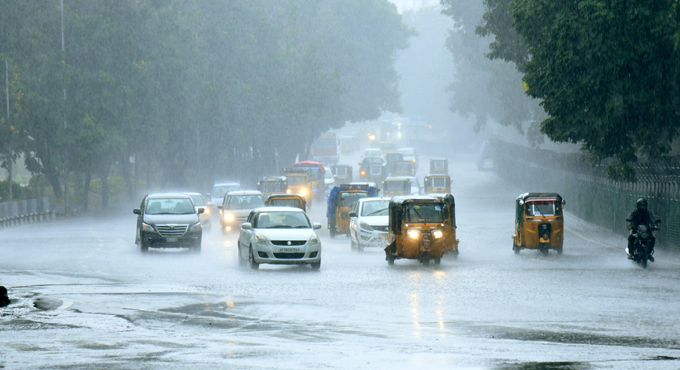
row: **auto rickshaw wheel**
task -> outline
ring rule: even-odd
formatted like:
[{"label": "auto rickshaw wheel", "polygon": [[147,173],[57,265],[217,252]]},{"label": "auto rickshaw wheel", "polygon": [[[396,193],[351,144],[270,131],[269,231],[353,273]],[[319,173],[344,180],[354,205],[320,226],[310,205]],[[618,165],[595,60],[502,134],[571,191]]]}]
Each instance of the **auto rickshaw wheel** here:
[{"label": "auto rickshaw wheel", "polygon": [[557,254],[560,255],[563,253],[563,247],[557,247],[556,250]]},{"label": "auto rickshaw wheel", "polygon": [[395,257],[395,256],[391,254],[387,254],[387,261],[389,266],[394,265]]},{"label": "auto rickshaw wheel", "polygon": [[514,252],[516,255],[520,254],[520,252],[521,248],[518,246],[514,244],[513,243],[513,248],[512,248]]},{"label": "auto rickshaw wheel", "polygon": [[351,250],[356,250],[357,248],[357,244],[352,240],[350,240]]},{"label": "auto rickshaw wheel", "polygon": [[545,246],[544,246],[540,248],[540,252],[543,256],[547,256],[549,253],[549,247]]},{"label": "auto rickshaw wheel", "polygon": [[331,223],[329,229],[329,231],[330,237],[334,239],[337,234],[336,226],[335,223]]},{"label": "auto rickshaw wheel", "polygon": [[435,265],[439,265],[441,261],[441,258],[433,258],[433,261]]}]

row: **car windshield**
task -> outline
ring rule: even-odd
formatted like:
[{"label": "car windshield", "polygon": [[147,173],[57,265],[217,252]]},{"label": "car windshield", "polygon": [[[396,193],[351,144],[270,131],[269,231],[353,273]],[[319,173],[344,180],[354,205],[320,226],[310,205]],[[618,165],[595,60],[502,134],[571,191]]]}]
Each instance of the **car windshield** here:
[{"label": "car windshield", "polygon": [[528,200],[526,203],[526,215],[533,216],[553,216],[561,213],[555,206],[555,200]]},{"label": "car windshield", "polygon": [[189,198],[161,198],[157,199],[149,199],[146,208],[145,213],[151,215],[165,215],[188,214],[195,213],[194,205]]},{"label": "car windshield", "polygon": [[287,212],[262,212],[258,215],[255,228],[261,229],[284,228],[311,228],[310,223],[304,212]]},{"label": "car windshield", "polygon": [[240,186],[236,184],[231,184],[233,185],[215,185],[211,193],[211,197],[214,198],[224,198],[224,197],[228,192],[240,190]]},{"label": "car windshield", "polygon": [[375,201],[364,201],[362,205],[361,216],[381,216],[388,215],[389,200],[377,200]]},{"label": "car windshield", "polygon": [[306,180],[306,176],[302,175],[298,176],[287,176],[287,181],[289,185],[306,185],[307,181]]},{"label": "car windshield", "polygon": [[277,181],[265,181],[263,182],[262,183],[262,191],[267,192],[285,192],[286,188],[285,184],[283,182]]},{"label": "car windshield", "polygon": [[252,209],[264,206],[264,203],[261,195],[238,195],[228,196],[227,200],[226,209],[233,210],[243,210]]},{"label": "car windshield", "polygon": [[443,188],[447,187],[447,179],[445,178],[435,177],[437,178],[430,178],[429,181],[429,186],[433,188]]},{"label": "car windshield", "polygon": [[352,207],[357,203],[359,199],[368,197],[368,192],[342,192],[340,196],[339,206],[347,206]]},{"label": "car windshield", "polygon": [[401,191],[410,190],[410,185],[409,181],[395,180],[393,181],[385,181],[384,183],[385,191]]},{"label": "car windshield", "polygon": [[377,157],[374,157],[370,158],[365,158],[363,162],[364,165],[373,166],[380,166],[383,164],[382,159],[382,158]]},{"label": "car windshield", "polygon": [[411,172],[411,163],[409,162],[405,163],[399,163],[395,164],[395,171]]},{"label": "car windshield", "polygon": [[447,218],[447,214],[446,205],[442,203],[431,203],[419,204],[408,204],[405,208],[405,214],[404,221],[408,223],[423,222],[429,222],[436,223],[445,221]]},{"label": "car windshield", "polygon": [[201,207],[205,205],[205,203],[202,196],[198,194],[191,194],[190,196],[193,201],[195,205]]},{"label": "car windshield", "polygon": [[273,199],[269,199],[268,204],[270,206],[276,206],[289,207],[302,208],[300,203],[301,203],[299,199],[289,198],[275,198]]}]

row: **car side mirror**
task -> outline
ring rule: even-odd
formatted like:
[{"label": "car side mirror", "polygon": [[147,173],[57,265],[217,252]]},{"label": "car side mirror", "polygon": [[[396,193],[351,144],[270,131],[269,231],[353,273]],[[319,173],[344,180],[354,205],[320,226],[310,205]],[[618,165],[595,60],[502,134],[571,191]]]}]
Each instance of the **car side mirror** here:
[{"label": "car side mirror", "polygon": [[141,209],[133,209],[133,213],[139,215],[141,215]]},{"label": "car side mirror", "polygon": [[313,226],[313,230],[318,230],[322,228],[322,225],[320,223],[316,222],[314,222],[312,226]]},{"label": "car side mirror", "polygon": [[566,200],[565,201],[563,198],[562,203],[563,208],[566,203]]},{"label": "car side mirror", "polygon": [[241,225],[241,228],[245,230],[249,230],[252,229],[252,224],[248,222],[246,222]]},{"label": "car side mirror", "polygon": [[631,219],[627,219],[624,221],[628,222],[632,222],[632,220]]},{"label": "car side mirror", "polygon": [[350,213],[349,211],[349,217],[354,218],[358,217],[357,216],[357,213],[355,211],[351,211]]},{"label": "car side mirror", "polygon": [[203,207],[199,207],[197,211],[198,214],[203,214],[205,212],[205,208]]}]

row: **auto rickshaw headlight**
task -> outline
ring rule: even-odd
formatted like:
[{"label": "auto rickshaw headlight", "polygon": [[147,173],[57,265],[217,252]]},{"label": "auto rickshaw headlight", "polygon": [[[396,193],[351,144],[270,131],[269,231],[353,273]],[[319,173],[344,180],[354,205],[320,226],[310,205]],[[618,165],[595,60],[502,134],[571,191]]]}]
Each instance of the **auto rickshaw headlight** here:
[{"label": "auto rickshaw headlight", "polygon": [[234,221],[234,215],[230,214],[225,214],[224,216],[224,220],[228,222]]},{"label": "auto rickshaw headlight", "polygon": [[363,176],[367,173],[365,171],[361,171],[361,175]]},{"label": "auto rickshaw headlight", "polygon": [[443,233],[441,230],[436,230],[432,232],[433,237],[436,239],[438,239],[442,238],[444,234]]},{"label": "auto rickshaw headlight", "polygon": [[300,194],[304,196],[307,195],[307,191],[308,192],[306,188],[302,188],[304,189],[301,189]]},{"label": "auto rickshaw headlight", "polygon": [[414,240],[417,240],[420,236],[420,231],[416,230],[409,230],[407,233],[408,237]]},{"label": "auto rickshaw headlight", "polygon": [[286,193],[289,194],[291,194],[291,189],[287,189]]}]

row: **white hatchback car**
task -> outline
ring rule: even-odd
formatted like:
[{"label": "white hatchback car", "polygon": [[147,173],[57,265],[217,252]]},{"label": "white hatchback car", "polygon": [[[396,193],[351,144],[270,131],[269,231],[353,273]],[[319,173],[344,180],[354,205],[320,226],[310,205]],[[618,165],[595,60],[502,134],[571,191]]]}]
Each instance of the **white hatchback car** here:
[{"label": "white hatchback car", "polygon": [[389,221],[388,209],[390,198],[384,197],[382,198],[363,198],[358,201],[350,215],[350,236],[351,248],[361,252],[366,247],[379,247],[384,248],[387,244],[387,239],[381,234],[387,234]]},{"label": "white hatchback car", "polygon": [[238,253],[239,265],[243,265],[247,262],[251,268],[258,269],[261,263],[278,264],[310,264],[313,269],[319,269],[321,262],[321,241],[314,231],[322,227],[320,223],[311,224],[305,212],[298,208],[288,207],[264,207],[253,210],[249,215],[246,222],[242,224],[238,241]]}]

